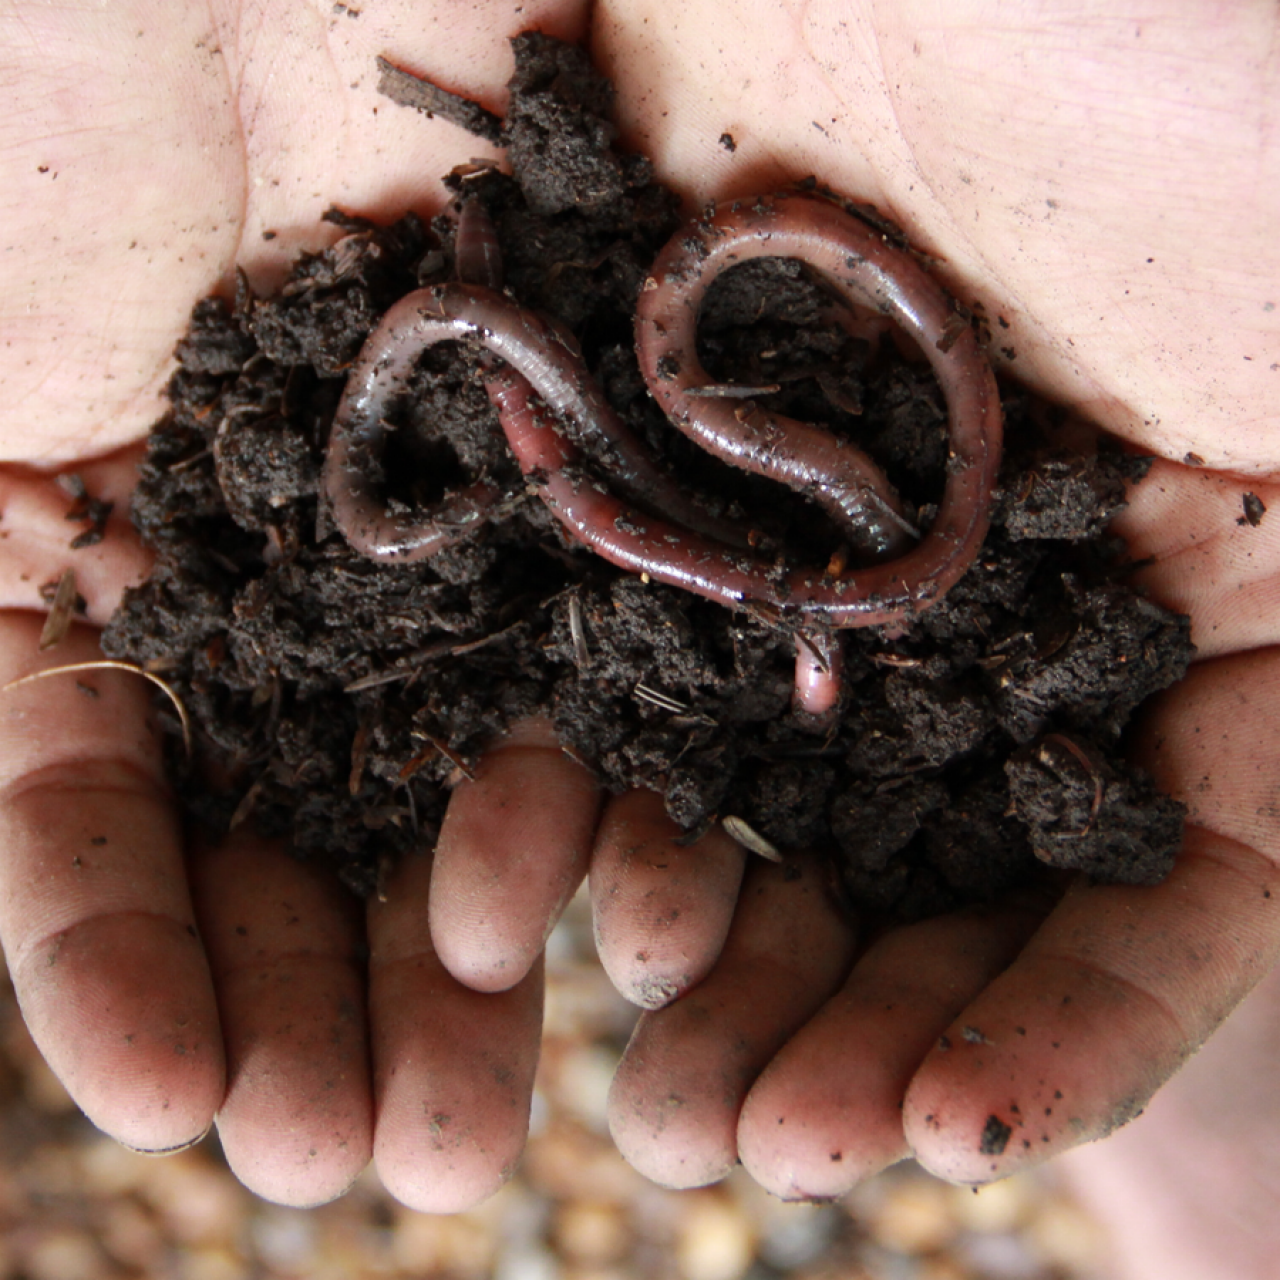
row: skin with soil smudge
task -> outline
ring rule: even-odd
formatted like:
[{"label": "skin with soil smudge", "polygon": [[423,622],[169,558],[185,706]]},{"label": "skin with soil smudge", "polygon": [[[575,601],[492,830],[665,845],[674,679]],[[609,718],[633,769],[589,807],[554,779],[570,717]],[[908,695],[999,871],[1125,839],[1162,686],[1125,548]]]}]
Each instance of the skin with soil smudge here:
[{"label": "skin with soil smudge", "polygon": [[[408,512],[482,481],[498,494],[484,527],[423,563],[379,565],[346,544],[320,495],[321,464],[347,369],[382,313],[410,290],[454,279],[452,220],[408,217],[385,229],[334,213],[348,234],[328,252],[302,260],[279,296],[200,303],[170,388],[171,410],[152,435],[133,518],[158,557],[152,578],[128,597],[103,639],[109,653],[146,663],[176,686],[195,720],[202,768],[177,780],[190,810],[218,827],[249,819],[371,892],[388,856],[433,842],[451,785],[506,723],[539,709],[550,712],[566,746],[618,787],[651,786],[686,829],[735,816],[775,848],[829,847],[843,892],[859,903],[910,918],[988,896],[1041,874],[1044,861],[1104,878],[1148,884],[1165,874],[1179,843],[1181,811],[1122,760],[1123,730],[1141,699],[1181,676],[1190,655],[1185,622],[1130,591],[1105,525],[1142,465],[1104,449],[1083,457],[1055,448],[1041,428],[1046,413],[1015,389],[1003,388],[1007,445],[989,532],[973,566],[943,600],[896,627],[851,632],[844,658],[845,705],[833,726],[793,712],[794,631],[769,610],[736,611],[621,572],[570,541],[525,484],[496,424],[478,353],[443,343],[422,358],[394,418],[382,465],[387,506]],[[608,88],[572,47],[521,36],[508,130],[513,177],[482,169],[450,176],[452,190],[484,203],[496,223],[510,295],[568,328],[621,420],[685,481],[749,530],[756,552],[784,564],[839,563],[846,550],[825,514],[773,484],[715,462],[670,427],[647,394],[630,340],[635,303],[656,255],[681,223],[673,195],[652,181],[647,161],[612,148]],[[926,529],[946,484],[947,411],[927,365],[866,324],[832,321],[836,302],[794,261],[765,258],[725,274],[709,292],[699,325],[700,359],[718,381],[778,387],[766,408],[858,441]]]}]

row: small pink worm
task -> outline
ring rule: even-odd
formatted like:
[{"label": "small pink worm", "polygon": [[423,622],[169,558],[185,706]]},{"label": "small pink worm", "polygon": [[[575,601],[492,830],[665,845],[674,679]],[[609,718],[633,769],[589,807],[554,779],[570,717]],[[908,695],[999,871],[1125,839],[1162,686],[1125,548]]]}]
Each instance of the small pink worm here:
[{"label": "small pink worm", "polygon": [[479,199],[473,197],[463,201],[458,218],[454,244],[455,273],[458,280],[465,283],[479,284],[495,290],[501,289],[503,281],[503,266],[501,249],[496,225]]},{"label": "small pink worm", "polygon": [[796,708],[827,723],[837,710],[843,690],[844,649],[839,633],[798,633],[795,646],[795,671],[793,689],[793,703]]}]

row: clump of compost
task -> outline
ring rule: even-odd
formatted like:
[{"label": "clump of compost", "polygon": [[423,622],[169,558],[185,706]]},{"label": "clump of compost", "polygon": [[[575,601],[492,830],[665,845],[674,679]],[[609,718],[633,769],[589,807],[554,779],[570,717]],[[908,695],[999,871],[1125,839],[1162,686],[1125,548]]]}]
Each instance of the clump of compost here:
[{"label": "clump of compost", "polygon": [[[1055,866],[1111,881],[1151,884],[1166,874],[1179,845],[1183,811],[1123,758],[1123,731],[1139,703],[1182,676],[1191,655],[1187,623],[1128,587],[1123,550],[1106,529],[1144,465],[1104,445],[1082,455],[1054,445],[1045,408],[1014,386],[1002,387],[1007,444],[990,532],[975,564],[943,600],[900,625],[848,631],[840,717],[823,725],[791,709],[795,629],[763,609],[739,611],[622,572],[568,539],[521,478],[484,390],[479,355],[453,343],[427,350],[401,403],[381,466],[388,505],[415,509],[482,478],[505,493],[492,519],[436,557],[411,564],[375,564],[346,545],[319,490],[322,460],[347,369],[381,314],[404,293],[454,276],[454,219],[406,216],[386,227],[333,211],[343,235],[329,251],[302,257],[278,295],[258,298],[242,279],[235,296],[198,303],[141,470],[132,519],[157,558],[150,580],[129,594],[104,634],[105,651],[162,675],[186,705],[195,727],[195,762],[173,751],[175,785],[191,815],[220,831],[248,821],[370,893],[389,858],[434,842],[451,788],[510,722],[537,711],[552,717],[566,748],[613,788],[652,787],[691,837],[725,818],[763,849],[826,849],[849,900],[908,919],[991,896]],[[826,517],[783,489],[712,462],[667,424],[648,395],[632,350],[631,315],[652,260],[681,222],[675,195],[654,181],[648,160],[615,147],[610,88],[579,49],[529,33],[517,38],[509,115],[500,128],[512,174],[472,164],[445,178],[452,192],[483,203],[496,225],[509,295],[567,326],[622,420],[690,482],[716,494],[772,546],[802,563],[824,563],[841,550]],[[831,318],[832,301],[796,262],[771,258],[733,271],[714,286],[698,327],[703,361],[723,381],[771,388],[769,407],[859,441],[927,527],[946,475],[947,410],[927,364]],[[458,109],[459,122],[487,131],[498,125]],[[435,94],[427,105],[447,113],[449,94]]]}]

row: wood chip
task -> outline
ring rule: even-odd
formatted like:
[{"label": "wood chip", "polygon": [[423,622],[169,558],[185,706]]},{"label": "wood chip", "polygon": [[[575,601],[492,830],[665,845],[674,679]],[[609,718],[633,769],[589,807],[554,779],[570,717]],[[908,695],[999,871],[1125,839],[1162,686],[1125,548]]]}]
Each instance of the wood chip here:
[{"label": "wood chip", "polygon": [[770,842],[757,832],[742,818],[731,815],[722,819],[722,826],[729,835],[746,849],[774,863],[781,863],[783,859],[781,852]]},{"label": "wood chip", "polygon": [[587,644],[581,602],[577,594],[569,597],[568,612],[575,664],[581,671],[590,664],[590,655]]},{"label": "wood chip", "polygon": [[430,117],[437,116],[496,146],[502,143],[502,120],[472,100],[447,90],[379,56],[376,62],[380,73],[378,92],[397,104],[418,110]]},{"label": "wood chip", "polygon": [[348,782],[348,794],[353,797],[358,796],[362,783],[368,752],[371,730],[368,724],[361,723],[356,727],[351,746],[351,764]]},{"label": "wood chip", "polygon": [[38,642],[38,649],[42,652],[54,647],[64,639],[70,628],[74,615],[77,598],[76,578],[74,569],[66,569],[62,575],[57,585],[52,604]]}]

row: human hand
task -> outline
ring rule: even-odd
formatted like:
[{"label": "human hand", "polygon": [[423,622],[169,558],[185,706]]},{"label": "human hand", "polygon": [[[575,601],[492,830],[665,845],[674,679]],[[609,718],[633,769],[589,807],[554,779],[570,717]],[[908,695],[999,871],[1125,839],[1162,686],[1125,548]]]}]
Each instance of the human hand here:
[{"label": "human hand", "polygon": [[[720,1178],[738,1158],[762,1185],[785,1197],[832,1196],[908,1153],[945,1178],[983,1183],[1105,1133],[1132,1116],[1274,962],[1280,937],[1273,896],[1278,845],[1267,749],[1280,671],[1274,657],[1280,542],[1267,517],[1258,529],[1239,523],[1246,490],[1273,507],[1280,452],[1272,215],[1277,157],[1261,130],[1265,70],[1255,57],[1275,23],[1261,8],[1191,30],[1174,8],[1084,23],[1039,12],[1033,27],[1000,6],[809,5],[771,26],[755,13],[694,4],[677,13],[646,6],[613,9],[596,28],[605,67],[626,68],[621,107],[636,139],[691,202],[769,189],[808,172],[878,205],[937,259],[957,295],[1010,322],[996,345],[1016,349],[1015,373],[1031,386],[1139,448],[1162,456],[1119,523],[1153,598],[1191,615],[1199,656],[1191,676],[1149,710],[1136,741],[1138,759],[1190,809],[1183,852],[1171,877],[1155,889],[1076,884],[1052,910],[1026,899],[929,921],[876,938],[841,984],[844,953],[835,942],[782,952],[748,895],[712,974],[686,997],[643,1017],[614,1084],[610,1123],[627,1159],[661,1183],[687,1187]],[[650,884],[647,921],[613,903],[615,923],[598,929],[605,962],[637,1004],[662,986],[632,957],[653,953],[665,906]],[[784,937],[809,939],[832,928],[822,907],[784,902]],[[738,142],[730,157],[714,147],[722,130]],[[723,30],[745,33],[726,48]]]},{"label": "human hand", "polygon": [[[305,22],[286,31],[249,24],[223,24],[217,41],[170,21],[162,35],[167,56],[184,39],[183,59],[230,59],[236,100],[223,99],[222,80],[175,75],[150,85],[143,120],[112,136],[109,168],[99,154],[96,177],[81,186],[81,221],[74,216],[74,195],[67,227],[76,227],[72,253],[63,241],[57,270],[50,278],[47,254],[35,268],[27,292],[48,300],[38,313],[61,328],[96,335],[55,366],[57,327],[28,326],[14,362],[16,387],[40,406],[41,433],[5,429],[6,457],[72,463],[136,437],[154,415],[154,390],[163,379],[168,351],[181,330],[191,301],[226,275],[240,245],[242,259],[259,285],[279,274],[280,265],[302,247],[314,247],[318,214],[331,201],[377,216],[406,206],[434,207],[438,194],[434,178],[460,157],[450,126],[425,122],[384,108],[375,122],[368,66],[375,52],[390,53],[490,101],[500,101],[492,90],[506,76],[506,51],[498,37],[518,24],[574,35],[580,13],[560,6],[489,17],[476,29],[441,31],[452,18],[447,10],[424,24],[420,7],[367,10],[358,20],[336,10],[327,27],[307,14]],[[661,166],[694,198],[777,185],[804,172],[818,172],[835,187],[881,202],[916,238],[948,258],[953,283],[967,298],[980,294],[985,284],[989,304],[1018,298],[1018,307],[1005,306],[1015,324],[1020,366],[1042,378],[1044,388],[1088,407],[1095,389],[1107,389],[1109,412],[1092,414],[1120,433],[1157,445],[1157,437],[1144,437],[1134,406],[1155,403],[1170,422],[1195,388],[1173,377],[1152,401],[1127,384],[1139,363],[1122,350],[1080,352],[1082,333],[1060,273],[1045,288],[1044,267],[1071,261],[1094,222],[1050,244],[1019,244],[1010,256],[1015,268],[1005,279],[983,267],[985,240],[958,234],[957,196],[967,194],[957,180],[946,185],[947,198],[908,190],[916,141],[898,133],[892,118],[863,165],[847,151],[847,135],[824,123],[810,96],[793,99],[795,120],[779,120],[776,95],[750,98],[748,70],[773,68],[778,47],[765,38],[721,61],[714,126],[706,126],[705,84],[698,77],[672,77],[684,53],[715,48],[716,40],[679,28],[679,47],[656,45],[642,23],[645,17],[661,17],[648,32],[672,29],[670,14],[648,15],[641,5],[602,12],[595,43],[620,79],[623,117],[645,135]],[[369,1150],[376,1108],[378,1132],[392,1136],[385,1089],[371,1097],[367,1078],[352,1068],[337,1091],[343,1102],[318,1109],[315,1085],[336,1077],[337,1059],[322,1057],[311,1074],[305,1069],[318,1037],[235,1034],[229,1014],[239,1008],[248,1022],[271,1012],[270,1003],[222,998],[223,1029],[230,1049],[232,1090],[222,1109],[228,1153],[241,1175],[264,1194],[300,1203],[323,1199],[349,1179]],[[128,1019],[112,1003],[91,1036],[75,1016],[76,1000],[57,998],[34,962],[24,977],[24,1006],[34,1025],[44,1028],[40,1041],[96,1119],[137,1146],[171,1147],[201,1129],[220,1099],[220,1047],[183,1057],[183,1073],[173,1071],[173,1035],[158,1034],[159,1057],[139,1069],[112,1060],[103,1047]],[[613,923],[601,908],[601,940],[615,974],[626,988],[653,1001],[656,990],[684,990],[707,968],[727,927],[740,856],[724,849],[716,859],[687,860],[694,874],[710,876],[710,915],[684,932],[664,930],[659,939],[638,922],[628,905],[640,903],[636,892],[617,894]],[[432,924],[440,954],[474,987],[495,989],[532,961],[561,889],[572,882],[584,859],[580,840],[557,837],[546,867],[541,903],[524,916],[525,925],[486,939],[466,928],[449,929],[449,919],[467,919],[448,907],[450,892],[461,904],[466,894],[432,887]],[[77,171],[38,157],[39,144],[53,132],[46,120],[33,130],[30,115],[13,116],[32,159],[23,185],[12,188],[5,221],[19,228],[17,236],[40,246],[39,236],[21,230],[51,225],[48,185],[51,172],[64,180]],[[430,1142],[441,1135],[407,1129],[399,1143],[402,1162],[383,1149],[378,1164],[400,1197],[425,1207],[456,1207],[432,1199],[441,1186]],[[35,863],[12,858],[6,872],[6,921],[0,921],[9,953],[42,954],[39,933],[25,923],[46,918],[31,908],[39,898],[26,882]],[[346,920],[336,902],[317,908],[328,926],[309,945],[329,948],[330,991],[338,998],[359,986],[351,976],[359,923]],[[863,73],[856,60],[843,65],[847,80],[832,88],[820,74],[808,86],[820,96],[832,93],[847,121],[884,120],[891,103],[873,92],[861,97]],[[218,1040],[210,990],[197,962],[171,965],[171,991],[205,1033],[204,1045]],[[104,86],[112,106],[112,85],[135,57],[144,65],[174,65],[137,41],[95,64],[95,78],[80,90],[93,103],[92,91]],[[635,844],[630,823],[645,821],[644,799],[614,801],[603,826],[620,852]],[[495,1185],[520,1125],[502,1127],[507,1146],[485,1163],[473,1184],[464,1179],[449,1188],[461,1197]],[[275,96],[268,75],[274,56],[287,58],[297,84],[332,88],[324,97]],[[215,965],[230,970],[268,960],[238,941],[233,925],[228,940],[232,954],[219,958],[212,926],[202,919]],[[171,887],[181,887],[172,830],[143,857]],[[590,828],[597,798],[581,788],[555,819],[571,832]],[[1219,465],[1230,454],[1221,424],[1246,420],[1238,411],[1245,391],[1219,406],[1213,436],[1224,449],[1200,451]],[[175,180],[162,195],[146,183],[119,182],[119,174],[157,172],[156,155],[173,156]],[[85,575],[92,617],[101,621],[121,577]],[[170,130],[188,126],[219,144],[196,161]],[[154,244],[138,243],[149,252],[147,269],[139,270],[124,247],[140,225],[155,231]],[[105,175],[135,203],[104,218],[100,200]],[[126,318],[119,332],[106,332],[87,323],[108,301]],[[770,34],[795,39],[793,48],[802,57],[807,36],[781,13]],[[349,1065],[359,1058],[359,1020],[350,1021],[342,1038]],[[95,904],[53,885],[47,902],[78,903],[91,917]],[[21,609],[33,603],[29,585],[10,580],[8,602]],[[852,24],[841,29],[850,49],[857,49],[862,12],[840,11]],[[147,1112],[131,1079],[147,1081],[153,1097],[169,1105]],[[506,878],[498,892],[508,904],[524,897],[519,875]],[[375,1049],[383,1052],[383,1080],[391,1079],[386,1047],[396,1039],[377,1035],[377,1001],[374,1001]],[[291,864],[279,864],[291,893],[303,892],[305,878]],[[132,945],[102,947],[107,975]],[[288,999],[290,1008],[313,1007],[307,990],[295,984]],[[245,148],[228,151],[241,117],[250,125]],[[716,143],[725,127],[740,140],[731,159]],[[14,636],[8,650],[21,665],[29,635]],[[302,1141],[281,1142],[292,1121],[303,1119]],[[31,578],[35,583],[57,574],[63,563],[46,563]],[[607,884],[608,839],[601,840],[600,884]],[[1076,366],[1061,348],[1061,333],[1073,335]],[[653,942],[644,961],[634,961],[637,937]],[[27,762],[9,784],[43,767],[43,758]],[[173,919],[190,924],[181,896],[171,908]],[[528,1011],[536,999],[522,1005],[523,1044],[529,1044]],[[486,846],[506,866],[503,836]],[[645,1167],[643,1133],[630,1152]],[[302,103],[308,105],[307,131],[293,112]],[[235,885],[237,851],[223,864]],[[302,966],[325,988],[322,966]],[[43,700],[56,682],[25,690],[30,699],[37,687]],[[346,1131],[339,1138],[330,1117],[342,1116]],[[79,59],[49,59],[57,66],[83,66]],[[127,978],[114,989],[120,998],[131,996]],[[210,95],[192,97],[189,86],[201,83]],[[282,232],[271,242],[259,240],[262,229]],[[150,983],[135,988],[134,1001],[151,992]],[[1103,280],[1119,302],[1123,286]],[[151,1011],[151,1025],[162,1031],[165,1020]],[[406,901],[415,901],[421,886],[408,886]],[[822,9],[809,9],[810,21],[821,24]],[[317,1156],[309,1156],[311,1135],[318,1135]],[[673,108],[667,117],[658,113],[668,97]],[[446,985],[448,993],[464,1000],[466,993]],[[425,938],[410,939],[410,947],[424,947]],[[469,79],[458,79],[457,68],[467,67]],[[696,8],[676,20],[696,20]],[[1176,455],[1181,441],[1165,440]],[[529,749],[524,760],[545,759]],[[467,156],[482,149],[466,142]],[[11,701],[10,714],[18,714],[19,702]]]},{"label": "human hand", "polygon": [[[220,848],[189,848],[164,779],[147,686],[136,677],[97,669],[11,688],[0,697],[0,936],[24,1014],[45,1056],[95,1123],[136,1149],[171,1151],[201,1136],[216,1115],[227,1160],[247,1185],[272,1200],[312,1205],[340,1193],[374,1156],[385,1185],[410,1206],[459,1210],[491,1193],[510,1172],[524,1140],[540,1030],[542,946],[552,921],[583,875],[598,803],[594,782],[528,725],[495,750],[457,795],[436,855],[430,895],[442,951],[469,986],[441,964],[428,927],[429,857],[407,860],[364,914],[332,883],[239,828]],[[377,95],[376,55],[386,52],[500,108],[511,55],[504,38],[532,23],[569,38],[581,33],[580,7],[495,5],[488,10],[396,3],[319,13],[306,5],[157,12],[145,5],[38,13],[13,4],[0,11],[0,51],[8,87],[1,221],[13,258],[5,292],[0,490],[0,686],[33,670],[100,657],[91,629],[78,625],[56,648],[37,654],[39,588],[73,567],[90,625],[105,622],[124,587],[146,575],[147,559],[127,529],[135,442],[162,410],[159,397],[193,302],[244,270],[266,292],[300,250],[320,248],[337,234],[320,217],[331,202],[376,217],[443,205],[439,175],[485,149],[450,125],[395,108]],[[116,503],[100,545],[75,551],[57,473],[79,473],[92,496]]]}]

